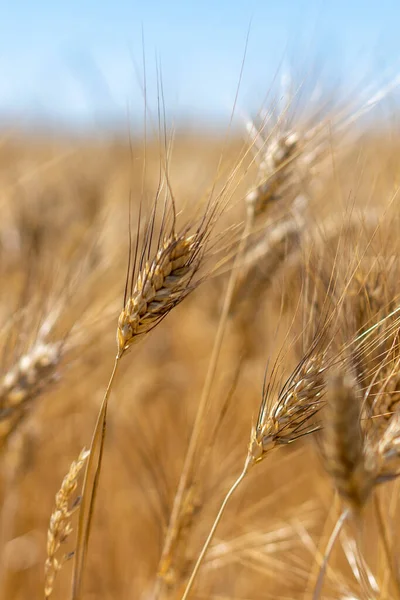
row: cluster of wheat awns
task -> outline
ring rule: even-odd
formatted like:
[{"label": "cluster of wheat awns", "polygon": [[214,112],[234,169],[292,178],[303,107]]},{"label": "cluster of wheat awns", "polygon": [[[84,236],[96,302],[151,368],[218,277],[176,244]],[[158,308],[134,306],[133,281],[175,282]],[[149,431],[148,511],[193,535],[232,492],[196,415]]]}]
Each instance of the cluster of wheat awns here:
[{"label": "cluster of wheat awns", "polygon": [[[225,552],[214,540],[220,521],[229,510],[229,501],[253,477],[262,477],[264,458],[306,437],[330,476],[338,501],[331,531],[314,550],[314,567],[304,582],[304,593],[319,599],[329,574],[331,586],[335,578],[330,562],[337,540],[341,543],[358,586],[359,597],[378,598],[400,597],[400,581],[385,492],[400,473],[400,374],[398,260],[393,211],[395,196],[381,217],[365,209],[358,213],[350,207],[343,220],[325,222],[312,205],[331,173],[332,163],[344,159],[341,145],[335,146],[335,135],[340,141],[353,122],[385,94],[380,93],[360,104],[319,110],[297,121],[291,113],[294,98],[277,113],[275,106],[247,124],[249,138],[237,164],[219,189],[217,184],[198,206],[196,216],[177,209],[165,159],[161,183],[149,210],[140,204],[136,227],[129,223],[129,252],[122,306],[117,321],[115,362],[88,448],[72,463],[57,493],[48,531],[44,597],[56,596],[55,579],[68,557],[73,559],[71,600],[84,598],[84,578],[90,553],[89,543],[101,478],[110,396],[122,362],[130,361],[128,356],[185,298],[212,275],[226,284],[206,375],[164,537],[152,589],[146,598],[188,598],[202,578],[202,568],[222,560]],[[209,432],[218,363],[227,329],[232,328],[238,337],[241,362],[251,362],[257,312],[276,281],[280,281],[280,315],[290,323],[282,343],[267,367],[257,418],[251,427],[252,414],[249,410],[248,447],[243,449],[242,470],[221,500],[220,507],[195,558],[189,548],[195,513],[203,508],[195,503],[201,477],[208,476],[204,466],[220,423]],[[14,439],[41,392],[58,379],[59,365],[78,343],[71,333],[54,334],[62,309],[44,321],[0,378],[0,445]],[[373,510],[384,555],[377,574],[368,566],[364,527],[365,510]],[[238,187],[250,173],[254,180],[233,208],[241,213],[235,225],[221,226],[231,207]],[[237,541],[236,554],[250,563],[252,548]],[[337,590],[341,598],[350,597],[346,581],[340,580]],[[289,350],[298,363],[287,368]],[[62,551],[67,540],[73,544],[71,553]],[[17,323],[9,323],[11,339]],[[307,532],[301,529],[300,537],[305,544]],[[20,322],[29,307],[21,310]]]}]

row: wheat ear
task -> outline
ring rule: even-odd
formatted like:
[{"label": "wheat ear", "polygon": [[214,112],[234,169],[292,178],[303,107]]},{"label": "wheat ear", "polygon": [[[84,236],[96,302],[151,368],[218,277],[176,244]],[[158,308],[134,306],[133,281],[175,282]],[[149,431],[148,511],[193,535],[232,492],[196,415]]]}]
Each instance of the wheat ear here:
[{"label": "wheat ear", "polygon": [[[138,236],[131,270],[132,251],[130,247],[123,307],[118,320],[117,331],[117,352],[112,373],[99,412],[90,447],[90,457],[86,467],[79,520],[76,551],[74,565],[72,593],[73,600],[80,600],[82,592],[82,586],[91,526],[102,462],[109,397],[118,367],[121,359],[131,346],[142,338],[159,324],[163,318],[191,292],[200,283],[194,279],[203,259],[207,240],[215,217],[215,206],[209,205],[206,212],[194,234],[189,235],[187,229],[179,234],[174,233],[175,217],[170,232],[166,236],[166,206],[158,238],[158,242],[151,261],[149,257],[155,232],[155,205],[151,218],[146,229],[140,253]],[[88,479],[94,470],[92,481]]]},{"label": "wheat ear", "polygon": [[163,317],[191,291],[190,284],[197,269],[201,239],[200,235],[179,235],[173,234],[164,240],[151,263],[147,262],[144,267],[139,273],[135,284],[118,320],[117,340],[119,354],[121,355],[142,336],[154,328]]},{"label": "wheat ear", "polygon": [[351,514],[359,514],[372,488],[373,480],[370,471],[366,468],[365,451],[365,441],[361,425],[361,405],[356,382],[350,374],[336,374],[328,381],[323,434],[323,452],[325,467],[332,477],[336,488],[342,499],[349,506]]},{"label": "wheat ear", "polygon": [[310,348],[276,396],[268,385],[264,391],[257,422],[251,433],[249,452],[254,462],[260,462],[274,448],[292,443],[299,438],[314,432],[321,426],[313,420],[325,403],[324,394],[325,385],[324,378],[328,362],[327,353],[315,343]]},{"label": "wheat ear", "polygon": [[[166,572],[170,563],[174,544],[179,530],[179,522],[184,495],[191,476],[195,454],[202,429],[204,419],[209,402],[210,395],[225,331],[229,316],[235,297],[237,284],[240,277],[240,268],[244,263],[244,259],[249,236],[252,232],[256,217],[266,211],[273,195],[280,191],[284,193],[282,187],[287,178],[279,172],[281,166],[286,163],[296,148],[296,139],[292,136],[285,138],[285,150],[278,145],[271,148],[272,165],[269,174],[271,189],[266,190],[258,188],[248,193],[245,198],[246,208],[246,216],[244,229],[235,256],[226,291],[224,301],[205,380],[190,440],[176,494],[158,569],[159,576],[154,595],[158,597],[160,586],[160,575]],[[282,236],[277,236],[278,242],[282,242]],[[286,229],[284,239],[288,237]],[[262,248],[264,254],[266,249]]]},{"label": "wheat ear", "polygon": [[64,478],[60,489],[57,493],[55,499],[55,508],[51,516],[47,537],[47,558],[45,564],[45,577],[44,592],[46,600],[51,596],[53,590],[56,577],[63,564],[57,557],[61,544],[63,544],[72,531],[71,520],[74,508],[71,505],[73,495],[77,488],[79,475],[90,453],[83,448],[77,460],[73,461],[67,474]]},{"label": "wheat ear", "polygon": [[57,368],[61,357],[62,345],[59,341],[53,343],[37,340],[30,350],[20,357],[16,364],[0,378],[0,446],[4,444],[8,437],[13,432],[29,410],[33,401],[51,382],[55,380]]},{"label": "wheat ear", "polygon": [[313,599],[317,600],[320,596],[326,567],[335,542],[346,519],[351,516],[358,520],[361,511],[373,487],[373,477],[366,467],[365,450],[365,438],[361,429],[361,406],[357,383],[350,373],[337,373],[331,375],[327,382],[326,401],[323,435],[323,455],[325,467],[330,474],[338,492],[345,504],[345,508],[334,529],[326,549],[314,592]]},{"label": "wheat ear", "polygon": [[[179,527],[179,522],[183,500],[192,472],[195,454],[202,431],[203,422],[209,402],[210,395],[225,331],[229,316],[229,312],[235,287],[237,274],[243,255],[251,224],[247,220],[239,245],[228,283],[221,313],[205,380],[188,448],[174,501],[158,569],[159,574],[167,570],[165,565],[169,564],[173,547]],[[160,593],[160,576],[156,584],[155,597]]]}]

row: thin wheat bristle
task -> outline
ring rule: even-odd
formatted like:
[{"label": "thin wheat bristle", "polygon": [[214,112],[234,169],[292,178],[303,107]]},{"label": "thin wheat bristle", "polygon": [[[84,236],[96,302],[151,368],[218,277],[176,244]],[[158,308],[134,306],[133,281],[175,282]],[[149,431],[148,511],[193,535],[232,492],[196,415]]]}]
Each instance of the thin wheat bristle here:
[{"label": "thin wheat bristle", "polygon": [[61,546],[72,532],[71,519],[74,511],[73,502],[73,496],[77,488],[79,475],[84,466],[89,455],[89,451],[83,449],[80,453],[78,459],[72,462],[69,470],[67,474],[64,478],[60,488],[55,497],[55,507],[51,516],[47,537],[47,557],[45,563],[45,583],[44,588],[45,598],[48,599],[52,594],[56,577],[67,557],[57,558],[57,554]]},{"label": "thin wheat bristle", "polygon": [[358,512],[364,505],[372,486],[373,481],[366,467],[365,454],[365,441],[360,421],[361,413],[361,405],[356,380],[348,373],[337,373],[328,378],[326,393],[326,402],[323,435],[323,452],[325,467],[332,477],[338,493],[354,512]]}]

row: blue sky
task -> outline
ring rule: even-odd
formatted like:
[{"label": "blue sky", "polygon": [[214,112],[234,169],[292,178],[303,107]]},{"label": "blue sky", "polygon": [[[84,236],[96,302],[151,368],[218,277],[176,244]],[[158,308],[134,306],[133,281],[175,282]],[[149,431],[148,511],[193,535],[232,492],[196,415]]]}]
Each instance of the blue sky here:
[{"label": "blue sky", "polygon": [[187,0],[35,0],[0,0],[1,12],[0,35],[0,115],[19,121],[37,119],[59,122],[92,124],[120,118],[125,119],[128,112],[136,117],[143,109],[143,95],[137,79],[137,67],[142,61],[142,29],[144,33],[149,105],[156,106],[156,56],[161,61],[166,107],[177,118],[185,116],[199,122],[207,118],[226,118],[232,105],[238,80],[248,27],[251,20],[250,37],[239,104],[248,110],[261,102],[279,68],[293,64],[305,72],[317,64],[325,64],[325,76],[333,80],[339,74],[350,83],[363,75],[379,77],[384,69],[399,71],[400,45],[399,37],[400,5],[399,0],[271,0],[206,0],[194,2]]}]

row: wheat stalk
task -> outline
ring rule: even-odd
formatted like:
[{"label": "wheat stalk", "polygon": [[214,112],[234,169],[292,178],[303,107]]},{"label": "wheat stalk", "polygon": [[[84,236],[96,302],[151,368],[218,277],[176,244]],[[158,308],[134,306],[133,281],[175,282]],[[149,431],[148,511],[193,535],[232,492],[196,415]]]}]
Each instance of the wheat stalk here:
[{"label": "wheat stalk", "polygon": [[109,397],[118,367],[121,359],[130,348],[152,330],[201,282],[202,278],[196,276],[203,263],[211,231],[219,214],[219,200],[209,201],[196,229],[186,226],[177,234],[175,207],[173,199],[164,204],[161,223],[157,234],[156,222],[157,198],[150,217],[140,241],[140,217],[135,248],[133,250],[130,237],[129,256],[123,304],[123,308],[119,316],[117,327],[117,352],[112,373],[99,412],[90,447],[90,455],[85,472],[74,565],[72,599],[79,600],[82,592],[82,581],[102,461]]},{"label": "wheat stalk", "polygon": [[247,221],[241,238],[227,287],[221,313],[205,380],[190,440],[177,490],[175,497],[161,556],[158,571],[159,575],[154,594],[157,598],[161,588],[160,574],[164,578],[170,567],[174,546],[177,540],[180,529],[180,522],[182,515],[182,506],[192,473],[194,459],[200,437],[202,432],[203,422],[208,406],[213,382],[217,366],[219,354],[221,349],[236,281],[237,269],[241,263],[250,224]]},{"label": "wheat stalk", "polygon": [[[378,324],[344,345],[334,356],[330,347],[332,342],[322,345],[328,330],[329,319],[320,333],[316,335],[309,349],[285,383],[275,396],[273,385],[276,373],[272,374],[270,383],[264,391],[256,426],[252,428],[248,450],[243,470],[226,495],[201,551],[185,590],[183,599],[188,598],[202,562],[211,543],[229,500],[242,482],[251,468],[260,462],[275,448],[292,443],[298,439],[319,430],[322,425],[313,419],[325,405],[326,376],[329,368],[341,366],[345,368],[347,361],[345,351],[355,346],[355,353],[370,343],[379,343],[374,337]],[[333,537],[337,536],[348,514],[346,511],[343,521]],[[371,491],[374,479],[368,475]],[[369,342],[372,336],[374,342]]]},{"label": "wheat stalk", "polygon": [[325,354],[324,353],[315,356],[311,354],[303,360],[282,389],[279,395],[268,412],[268,391],[264,393],[260,408],[257,424],[252,430],[248,451],[242,472],[230,488],[226,495],[197,560],[185,589],[182,600],[186,600],[189,595],[200,567],[217,529],[229,501],[242,482],[252,466],[260,462],[270,450],[280,445],[285,445],[317,429],[317,425],[309,425],[309,422],[321,408]]},{"label": "wheat stalk", "polygon": [[[174,502],[158,570],[159,576],[164,578],[170,567],[174,545],[178,538],[180,528],[179,524],[182,514],[182,506],[191,475],[195,453],[197,449],[206,412],[229,314],[234,306],[241,289],[248,283],[248,278],[254,268],[263,263],[270,280],[286,257],[289,244],[297,248],[303,222],[302,215],[306,202],[300,203],[280,225],[267,229],[259,243],[249,249],[248,240],[253,232],[256,219],[267,213],[271,203],[278,199],[285,199],[291,204],[298,197],[300,188],[298,181],[294,185],[293,166],[303,153],[295,133],[280,134],[278,126],[275,131],[276,137],[260,143],[260,132],[256,131],[255,125],[251,122],[248,126],[248,132],[254,138],[251,145],[255,147],[256,159],[262,158],[259,167],[259,184],[245,195],[246,215],[245,224],[235,256],[225,295],[224,302],[205,381],[190,441]],[[154,596],[159,594],[161,584],[157,584]],[[236,487],[236,483],[228,494],[228,499]],[[247,466],[240,479],[244,477]],[[298,207],[302,203],[302,211]],[[196,573],[199,565],[195,567]]]}]

